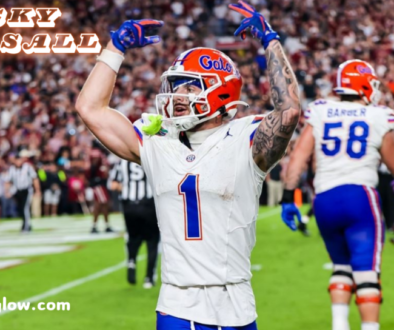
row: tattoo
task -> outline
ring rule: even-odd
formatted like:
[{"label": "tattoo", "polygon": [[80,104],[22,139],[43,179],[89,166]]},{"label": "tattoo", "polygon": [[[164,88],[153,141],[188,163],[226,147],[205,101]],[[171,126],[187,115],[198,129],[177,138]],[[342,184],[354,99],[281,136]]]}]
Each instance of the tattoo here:
[{"label": "tattoo", "polygon": [[283,156],[293,133],[297,125],[301,110],[298,92],[298,86],[293,72],[287,60],[280,43],[276,41],[271,44],[267,49],[268,66],[271,95],[275,108],[260,124],[256,131],[253,141],[252,153],[255,161],[263,171],[269,171]]},{"label": "tattoo", "polygon": [[280,126],[279,132],[283,133],[288,134],[293,132],[296,126],[297,125],[291,125],[287,126],[284,125]]}]

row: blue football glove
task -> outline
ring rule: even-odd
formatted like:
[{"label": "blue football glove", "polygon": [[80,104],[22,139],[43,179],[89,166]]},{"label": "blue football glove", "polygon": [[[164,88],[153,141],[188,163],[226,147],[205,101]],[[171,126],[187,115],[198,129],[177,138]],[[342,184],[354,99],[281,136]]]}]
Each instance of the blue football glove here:
[{"label": "blue football glove", "polygon": [[163,26],[164,22],[156,20],[150,19],[143,19],[141,20],[130,20],[126,21],[121,25],[119,29],[115,31],[111,31],[111,36],[112,42],[117,49],[124,53],[128,49],[142,47],[160,42],[161,38],[158,35],[145,37],[145,28],[159,27]]},{"label": "blue football glove", "polygon": [[265,19],[264,16],[257,12],[252,6],[248,4],[243,1],[239,1],[238,4],[230,4],[229,8],[238,12],[246,17],[241,23],[241,24],[234,34],[236,36],[241,35],[242,40],[246,38],[246,30],[249,29],[254,37],[260,40],[265,49],[268,47],[269,43],[273,40],[279,40],[280,38],[277,32],[276,33]]},{"label": "blue football glove", "polygon": [[297,218],[298,222],[301,222],[301,214],[297,206],[293,203],[283,203],[282,201],[282,211],[281,216],[283,221],[291,230],[296,231],[297,227],[296,223],[294,219],[295,215]]}]

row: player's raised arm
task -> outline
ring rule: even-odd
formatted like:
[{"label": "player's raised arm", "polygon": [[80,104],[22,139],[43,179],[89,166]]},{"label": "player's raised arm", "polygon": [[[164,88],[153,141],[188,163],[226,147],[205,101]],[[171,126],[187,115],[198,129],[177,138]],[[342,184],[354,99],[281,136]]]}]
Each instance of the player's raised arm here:
[{"label": "player's raised arm", "polygon": [[98,58],[98,62],[90,74],[78,98],[76,105],[76,110],[86,125],[97,138],[112,152],[122,158],[139,163],[139,151],[138,140],[134,131],[133,126],[128,119],[119,112],[114,110],[109,107],[109,102],[115,83],[117,73],[124,58],[123,55],[127,49],[146,46],[161,41],[158,36],[145,37],[145,29],[151,27],[161,27],[164,22],[148,19],[136,21],[130,20],[123,23],[117,31],[111,32],[111,40],[105,49]]},{"label": "player's raised arm", "polygon": [[279,42],[275,40],[270,42],[266,50],[267,54],[268,65],[271,93],[275,108],[261,123],[258,128],[254,137],[253,146],[252,150],[255,161],[263,171],[267,171],[282,158],[298,122],[301,110],[298,89],[298,85],[294,74],[287,60],[283,50]]},{"label": "player's raised arm", "polygon": [[259,39],[266,50],[270,83],[271,93],[275,108],[260,124],[254,136],[252,150],[254,159],[257,165],[265,172],[269,171],[283,156],[292,135],[297,125],[301,109],[297,81],[281,46],[279,42],[279,36],[271,27],[262,15],[256,11],[253,7],[242,1],[237,4],[232,4],[228,7],[246,16],[237,30],[234,35],[240,35],[244,40],[246,31],[248,28],[253,36]]}]

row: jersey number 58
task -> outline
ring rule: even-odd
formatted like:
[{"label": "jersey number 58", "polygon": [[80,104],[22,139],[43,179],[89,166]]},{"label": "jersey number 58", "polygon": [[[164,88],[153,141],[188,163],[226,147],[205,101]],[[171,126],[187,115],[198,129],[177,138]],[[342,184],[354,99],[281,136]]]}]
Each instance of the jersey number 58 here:
[{"label": "jersey number 58", "polygon": [[[369,127],[367,123],[363,121],[355,121],[350,125],[346,148],[346,152],[351,158],[355,159],[359,159],[365,156],[367,148],[367,139],[369,135]],[[324,127],[324,133],[323,140],[329,142],[334,142],[334,146],[332,148],[332,143],[322,143],[322,152],[327,156],[331,157],[335,156],[340,152],[342,140],[337,136],[335,136],[335,129],[343,129],[343,122],[335,122],[333,123],[326,123]],[[354,144],[359,142],[360,148],[357,150],[355,150]]]}]

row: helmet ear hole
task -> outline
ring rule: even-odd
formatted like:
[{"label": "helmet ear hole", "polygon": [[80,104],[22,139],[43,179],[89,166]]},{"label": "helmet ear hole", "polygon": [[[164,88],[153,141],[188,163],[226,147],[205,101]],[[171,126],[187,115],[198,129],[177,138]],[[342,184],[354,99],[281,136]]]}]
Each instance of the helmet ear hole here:
[{"label": "helmet ear hole", "polygon": [[371,89],[367,86],[363,85],[362,86],[363,89],[368,91],[369,90]]},{"label": "helmet ear hole", "polygon": [[229,98],[231,96],[228,94],[222,94],[218,96],[221,100],[224,100]]}]

